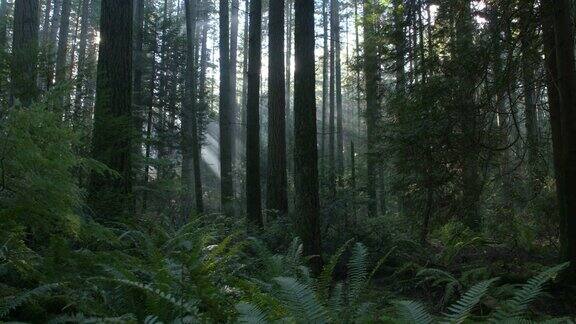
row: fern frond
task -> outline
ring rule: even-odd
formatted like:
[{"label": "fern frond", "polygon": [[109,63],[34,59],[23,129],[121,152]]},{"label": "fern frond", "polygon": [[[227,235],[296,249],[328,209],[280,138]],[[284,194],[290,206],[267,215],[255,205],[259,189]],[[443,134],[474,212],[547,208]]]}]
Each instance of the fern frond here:
[{"label": "fern frond", "polygon": [[61,284],[57,283],[53,283],[40,286],[33,289],[22,292],[16,295],[7,297],[3,299],[0,303],[0,319],[6,317],[10,312],[18,307],[31,301],[35,298],[47,295],[53,290],[61,286]]},{"label": "fern frond", "polygon": [[331,257],[328,263],[324,267],[319,277],[317,290],[319,294],[322,298],[326,298],[329,294],[329,290],[332,282],[333,274],[334,270],[338,263],[343,253],[347,250],[349,246],[353,241],[353,239],[351,239],[343,244]]},{"label": "fern frond", "polygon": [[[63,324],[76,323],[89,324],[93,323],[104,324],[117,324],[136,323],[136,317],[132,314],[126,314],[121,316],[115,317],[107,317],[87,316],[82,313],[71,315],[66,315],[57,317],[49,321],[48,324]],[[155,322],[150,322],[146,321],[150,316],[148,316],[144,322],[146,324],[150,324],[161,323],[157,321]]]},{"label": "fern frond", "polygon": [[343,304],[343,284],[341,283],[337,283],[332,291],[332,293],[328,302],[328,308],[332,318],[340,318],[339,314],[342,312]]},{"label": "fern frond", "polygon": [[368,283],[370,282],[380,268],[387,260],[392,253],[396,250],[396,246],[395,246],[391,248],[376,264],[369,275],[366,281]]},{"label": "fern frond", "polygon": [[349,285],[348,289],[348,300],[351,305],[357,302],[360,295],[365,286],[368,276],[366,263],[367,263],[366,259],[368,253],[366,247],[361,243],[356,243],[352,252],[351,257],[348,263],[349,280],[348,281]]},{"label": "fern frond", "polygon": [[487,292],[492,283],[498,280],[498,278],[494,278],[489,280],[483,281],[471,287],[458,301],[448,308],[449,313],[444,316],[442,323],[461,323],[468,317],[475,306],[479,303],[481,299]]},{"label": "fern frond", "polygon": [[261,309],[253,304],[245,303],[239,303],[236,307],[237,311],[239,312],[239,316],[237,321],[238,323],[253,324],[264,324],[268,323],[268,317],[266,313]]},{"label": "fern frond", "polygon": [[122,279],[114,279],[98,277],[93,279],[97,280],[117,283],[139,289],[144,291],[170,304],[176,308],[183,310],[191,314],[196,314],[197,310],[194,303],[189,302],[182,300],[182,298],[177,297],[169,293],[164,292],[159,289],[153,287],[152,285],[134,281]]},{"label": "fern frond", "polygon": [[297,282],[294,278],[284,277],[278,277],[274,279],[280,287],[280,296],[293,318],[301,320],[304,323],[325,323],[327,322],[325,309],[317,300],[312,289],[308,286]]},{"label": "fern frond", "polygon": [[496,312],[493,317],[495,321],[501,321],[510,318],[522,316],[528,308],[531,303],[541,295],[544,285],[550,280],[556,277],[558,273],[568,267],[569,263],[564,263],[550,268],[542,272],[529,280],[526,284],[522,285],[520,289],[516,291],[512,299],[504,303]]},{"label": "fern frond", "polygon": [[399,317],[398,322],[402,323],[419,324],[425,324],[432,323],[433,319],[431,315],[421,303],[414,301],[398,301],[393,303],[395,307]]}]

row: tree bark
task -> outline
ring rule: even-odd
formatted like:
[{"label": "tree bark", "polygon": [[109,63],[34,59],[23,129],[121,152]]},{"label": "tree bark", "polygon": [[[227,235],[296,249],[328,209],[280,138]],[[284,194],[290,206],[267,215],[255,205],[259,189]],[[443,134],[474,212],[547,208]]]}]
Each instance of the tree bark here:
[{"label": "tree bark", "polygon": [[229,22],[229,0],[219,0],[219,27],[220,37],[219,41],[220,61],[220,74],[219,113],[220,135],[220,165],[221,177],[220,181],[221,197],[221,211],[228,216],[232,216],[234,212],[234,198],[232,166],[232,124],[233,120],[231,96],[230,71],[230,45]]},{"label": "tree bark", "polygon": [[90,25],[91,0],[83,0],[81,12],[81,24],[80,39],[78,53],[77,73],[75,85],[74,110],[74,115],[78,115],[80,109],[82,104],[84,82],[86,75],[86,53],[88,41],[88,33]]},{"label": "tree bark", "polygon": [[377,140],[376,133],[379,106],[378,99],[378,71],[379,69],[377,55],[376,40],[378,36],[373,15],[375,14],[375,5],[372,0],[364,1],[364,15],[363,19],[364,31],[364,68],[366,87],[366,104],[367,148],[367,191],[369,199],[368,206],[368,213],[371,218],[377,215],[377,201],[376,188],[378,157],[376,151],[375,153]]},{"label": "tree bark", "polygon": [[60,28],[59,33],[57,53],[56,60],[56,84],[59,85],[66,80],[66,63],[68,44],[68,38],[70,22],[71,0],[63,0],[62,6],[62,10],[60,18]]},{"label": "tree bark", "polygon": [[11,75],[11,89],[9,101],[9,106],[13,106],[16,100],[20,101],[24,106],[30,105],[32,101],[37,98],[38,92],[36,81],[37,75],[38,49],[39,15],[39,0],[16,0],[15,5],[14,12]]},{"label": "tree bark", "polygon": [[330,0],[330,42],[329,75],[329,105],[328,138],[328,188],[329,194],[333,199],[336,195],[336,169],[335,158],[336,160],[335,151],[335,130],[336,96],[335,92],[336,78],[335,69],[336,61],[335,63],[336,53],[336,34],[338,26],[338,23],[336,19],[336,7],[335,2],[338,0]]},{"label": "tree bark", "polygon": [[268,104],[268,153],[267,176],[267,209],[279,212],[281,214],[285,214],[288,210],[287,185],[286,140],[286,123],[285,119],[286,111],[286,100],[285,87],[286,83],[284,74],[285,70],[284,62],[284,0],[277,0],[270,2],[269,13],[269,70],[268,89],[269,93]]},{"label": "tree bark", "polygon": [[62,0],[54,0],[53,10],[53,14],[51,20],[50,35],[45,49],[47,54],[46,79],[46,88],[48,89],[52,86],[54,74],[54,64],[56,60],[57,42],[57,38],[60,26],[60,17],[62,5]]},{"label": "tree bark", "polygon": [[192,211],[194,203],[194,192],[195,188],[194,179],[194,164],[198,162],[194,158],[195,152],[198,145],[197,122],[196,95],[196,69],[195,64],[196,40],[195,38],[196,34],[197,0],[185,0],[186,34],[187,38],[186,45],[186,64],[185,87],[185,93],[184,104],[181,116],[181,130],[182,144],[181,148],[182,154],[182,163],[181,178],[183,190],[182,205],[182,223],[187,222]]},{"label": "tree bark", "polygon": [[337,116],[336,119],[336,164],[336,174],[339,179],[343,178],[344,168],[344,140],[343,117],[342,87],[341,56],[340,23],[340,13],[339,15],[340,7],[339,0],[334,0],[335,12],[334,24],[335,50],[335,89],[336,111]]},{"label": "tree bark", "polygon": [[236,136],[238,128],[239,115],[237,89],[237,77],[238,55],[239,13],[239,0],[231,0],[231,16],[230,39],[230,66],[231,100],[231,111],[232,116],[231,135],[232,140],[231,143],[231,150],[233,166],[232,165],[233,170],[237,170],[237,160],[238,158],[236,144]]},{"label": "tree bark", "polygon": [[560,240],[562,245],[562,254],[564,259],[571,262],[570,268],[567,272],[566,278],[568,282],[572,283],[576,282],[576,191],[573,187],[576,183],[576,67],[574,55],[574,28],[571,13],[571,2],[567,0],[556,0],[554,4],[554,23],[558,80],[559,99],[561,116],[562,157],[561,168],[561,187],[563,191],[560,202],[561,208]]},{"label": "tree bark", "polygon": [[[134,0],[134,57],[133,95],[135,128],[139,139],[142,138],[142,126],[144,118],[144,91],[143,87],[144,55],[143,49],[144,35],[144,0]],[[135,145],[137,154],[140,155],[141,148],[141,144],[139,140],[137,145]],[[88,0],[84,0],[86,3]]]},{"label": "tree bark", "polygon": [[522,78],[524,98],[525,112],[526,141],[528,172],[528,176],[530,180],[530,186],[531,196],[537,193],[539,185],[538,162],[538,131],[537,118],[535,74],[536,68],[535,64],[540,63],[537,50],[534,43],[536,39],[536,18],[533,12],[534,8],[534,1],[530,0],[520,6],[520,32],[522,63]]},{"label": "tree bark", "polygon": [[246,186],[247,212],[248,222],[250,227],[254,226],[262,229],[263,223],[261,208],[260,171],[260,129],[259,116],[260,94],[261,51],[262,8],[261,0],[250,0],[250,17],[249,34],[248,79],[247,118],[247,135],[246,158]]},{"label": "tree bark", "polygon": [[328,43],[328,0],[323,0],[323,47],[322,72],[323,76],[322,83],[322,109],[321,140],[320,163],[322,176],[326,176],[325,170],[326,170],[326,116],[328,104],[328,98],[329,94],[328,90],[329,78],[329,62],[330,51]]},{"label": "tree bark", "polygon": [[294,127],[295,143],[294,153],[295,201],[295,224],[303,243],[303,255],[311,256],[310,263],[312,271],[318,274],[322,268],[320,220],[318,172],[317,159],[318,155],[316,138],[317,131],[316,120],[315,85],[315,65],[314,0],[299,0],[294,3],[295,11],[295,62],[294,111],[295,123]]},{"label": "tree bark", "polygon": [[120,176],[93,173],[89,189],[88,203],[96,217],[104,221],[116,221],[123,220],[133,212],[131,164],[131,138],[132,116],[131,111],[132,81],[132,17],[133,13],[132,0],[102,0],[100,26],[101,39],[98,59],[96,101],[94,116],[94,126],[92,144],[92,154],[93,158],[105,164]]}]

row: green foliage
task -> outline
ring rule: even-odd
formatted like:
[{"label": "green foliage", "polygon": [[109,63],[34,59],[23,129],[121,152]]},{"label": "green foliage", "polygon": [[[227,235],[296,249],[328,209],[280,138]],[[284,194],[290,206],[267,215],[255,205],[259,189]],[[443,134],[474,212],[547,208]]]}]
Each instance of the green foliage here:
[{"label": "green foliage", "polygon": [[499,308],[494,315],[494,319],[497,321],[501,321],[512,318],[518,318],[525,313],[531,303],[541,295],[544,285],[549,281],[557,276],[560,272],[568,267],[569,263],[564,263],[545,270],[534,277],[529,279],[527,283],[522,285],[514,294],[513,298],[503,303]]}]

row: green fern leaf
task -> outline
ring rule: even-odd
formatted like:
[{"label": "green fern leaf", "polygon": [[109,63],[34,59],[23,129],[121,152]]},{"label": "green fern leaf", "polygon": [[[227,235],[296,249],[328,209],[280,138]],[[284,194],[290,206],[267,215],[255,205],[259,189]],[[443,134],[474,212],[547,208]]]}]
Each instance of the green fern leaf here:
[{"label": "green fern leaf", "polygon": [[492,283],[498,280],[498,278],[494,278],[489,280],[483,281],[475,285],[468,290],[458,301],[448,308],[449,312],[444,318],[441,323],[461,323],[468,317],[475,306],[479,303],[481,299],[487,292]]},{"label": "green fern leaf", "polygon": [[292,317],[299,322],[306,323],[325,323],[327,322],[325,309],[317,300],[312,289],[308,286],[297,282],[294,278],[284,277],[278,277],[274,279],[280,287],[280,296],[282,301],[284,302]]},{"label": "green fern leaf", "polygon": [[569,263],[564,263],[553,267],[552,267],[542,272],[529,280],[526,284],[522,285],[520,289],[516,291],[512,299],[508,301],[501,307],[497,310],[493,317],[495,321],[499,322],[509,318],[521,317],[526,311],[531,303],[541,295],[544,285],[550,280],[556,277],[558,273],[568,267]]},{"label": "green fern leaf", "polygon": [[253,304],[245,303],[239,303],[236,307],[237,311],[239,312],[239,316],[237,321],[238,323],[253,324],[264,324],[268,323],[268,317],[266,313],[261,309]]},{"label": "green fern leaf", "polygon": [[398,321],[399,323],[420,324],[425,324],[432,323],[433,319],[426,309],[421,303],[414,301],[398,301],[393,303],[399,316]]},{"label": "green fern leaf", "polygon": [[35,298],[47,295],[53,290],[61,286],[59,283],[53,283],[40,286],[33,289],[22,292],[14,296],[10,296],[3,299],[0,303],[0,319],[6,317],[10,312],[18,307],[31,301]]},{"label": "green fern leaf", "polygon": [[324,267],[321,273],[319,278],[317,291],[322,298],[327,298],[332,281],[333,272],[339,261],[342,255],[353,241],[353,238],[342,245],[331,257],[328,263]]},{"label": "green fern leaf", "polygon": [[367,263],[366,259],[368,253],[366,247],[361,243],[356,243],[354,248],[352,252],[352,255],[348,263],[349,280],[348,295],[348,302],[351,304],[355,304],[358,300],[361,293],[365,286],[368,276],[366,263]]}]

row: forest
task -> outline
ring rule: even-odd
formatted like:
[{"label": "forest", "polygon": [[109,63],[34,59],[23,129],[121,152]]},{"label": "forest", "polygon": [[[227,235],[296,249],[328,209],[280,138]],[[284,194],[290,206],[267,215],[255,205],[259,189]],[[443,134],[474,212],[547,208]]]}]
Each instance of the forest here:
[{"label": "forest", "polygon": [[0,0],[0,323],[414,323],[576,323],[576,1],[565,0]]}]

